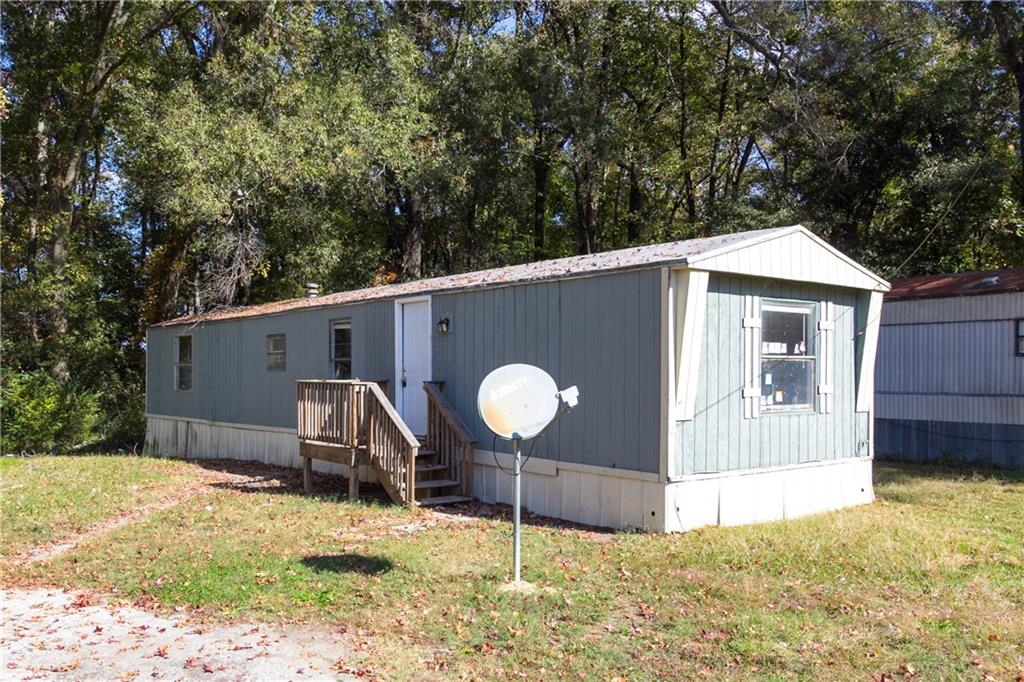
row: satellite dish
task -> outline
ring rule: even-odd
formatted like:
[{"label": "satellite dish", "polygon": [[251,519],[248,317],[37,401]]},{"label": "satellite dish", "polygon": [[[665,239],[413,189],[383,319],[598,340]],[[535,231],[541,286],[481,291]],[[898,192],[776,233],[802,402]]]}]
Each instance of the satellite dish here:
[{"label": "satellite dish", "polygon": [[556,416],[561,402],[557,385],[552,377],[542,369],[528,364],[509,364],[495,369],[485,377],[478,390],[478,411],[484,422],[491,431],[503,438],[524,440],[533,438],[542,432]]},{"label": "satellite dish", "polygon": [[[558,418],[578,404],[579,392],[575,385],[560,392],[551,376],[540,368],[525,364],[508,364],[495,369],[484,378],[478,390],[478,411],[486,426],[498,436],[513,441],[514,457],[513,478],[513,555],[514,577],[510,587],[517,590],[530,588],[529,584],[521,581],[520,570],[521,503],[522,441],[538,437]],[[495,464],[499,466],[495,455]]]}]

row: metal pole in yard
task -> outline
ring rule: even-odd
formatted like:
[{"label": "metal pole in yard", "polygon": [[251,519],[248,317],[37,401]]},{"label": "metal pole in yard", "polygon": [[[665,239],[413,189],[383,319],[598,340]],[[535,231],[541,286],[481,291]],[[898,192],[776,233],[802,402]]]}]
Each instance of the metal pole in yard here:
[{"label": "metal pole in yard", "polygon": [[520,520],[521,500],[521,438],[513,438],[513,445],[515,453],[514,466],[514,491],[513,510],[514,542],[513,551],[514,573],[514,584],[518,586],[521,582],[520,575],[521,552],[520,548],[521,532]]}]

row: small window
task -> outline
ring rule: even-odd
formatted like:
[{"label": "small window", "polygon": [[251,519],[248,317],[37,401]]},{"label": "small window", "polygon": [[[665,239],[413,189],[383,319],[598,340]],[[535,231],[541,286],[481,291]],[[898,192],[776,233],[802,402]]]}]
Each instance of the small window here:
[{"label": "small window", "polygon": [[284,334],[272,334],[267,336],[267,370],[272,371],[282,371],[286,369],[286,339]]},{"label": "small window", "polygon": [[352,376],[351,345],[351,322],[346,320],[333,323],[332,329],[331,358],[333,367],[334,379],[350,380]]},{"label": "small window", "polygon": [[761,367],[761,405],[765,411],[780,411],[798,409],[814,409],[815,354],[814,339],[812,332],[813,305],[765,303],[762,307]]},{"label": "small window", "polygon": [[192,339],[191,335],[176,336],[175,367],[175,385],[177,390],[182,391],[190,391],[192,387]]},{"label": "small window", "polygon": [[1015,348],[1017,356],[1024,356],[1024,319],[1019,319],[1015,321]]}]

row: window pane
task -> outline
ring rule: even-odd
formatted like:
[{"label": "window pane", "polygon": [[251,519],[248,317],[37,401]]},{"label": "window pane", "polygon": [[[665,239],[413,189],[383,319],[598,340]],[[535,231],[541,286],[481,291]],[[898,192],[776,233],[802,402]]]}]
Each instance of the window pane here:
[{"label": "window pane", "polygon": [[351,363],[346,360],[336,360],[334,366],[335,379],[342,379],[344,380],[351,379]]},{"label": "window pane", "polygon": [[178,348],[177,362],[187,364],[191,362],[192,346],[192,336],[177,336]]},{"label": "window pane", "polygon": [[1017,320],[1017,335],[1024,337],[1024,319],[1020,319],[1022,320]]},{"label": "window pane", "polygon": [[267,347],[270,352],[285,352],[285,335],[281,334],[276,334],[274,335],[268,335],[267,338],[268,343]]},{"label": "window pane", "polygon": [[267,370],[286,370],[286,361],[284,353],[268,353],[267,360]]},{"label": "window pane", "polygon": [[351,358],[351,329],[348,327],[335,327],[334,332],[333,357],[337,359]]},{"label": "window pane", "polygon": [[762,404],[767,407],[812,406],[814,397],[813,389],[814,359],[764,359],[761,364]]},{"label": "window pane", "polygon": [[177,373],[177,388],[180,390],[190,390],[192,386],[191,365],[178,365],[176,369]]},{"label": "window pane", "polygon": [[807,330],[810,314],[798,312],[789,312],[767,309],[762,312],[762,354],[769,355],[808,355],[811,351]]},{"label": "window pane", "polygon": [[1017,344],[1017,355],[1024,355],[1024,336],[1020,336],[1022,337],[1018,337]]}]

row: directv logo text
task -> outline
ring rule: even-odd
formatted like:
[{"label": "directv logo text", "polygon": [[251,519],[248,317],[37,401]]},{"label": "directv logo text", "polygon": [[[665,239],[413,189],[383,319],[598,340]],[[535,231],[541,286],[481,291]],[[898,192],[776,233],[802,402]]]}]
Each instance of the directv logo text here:
[{"label": "directv logo text", "polygon": [[492,401],[496,401],[505,396],[526,386],[528,380],[524,377],[520,377],[515,380],[501,386],[495,389],[490,392],[490,397]]}]

